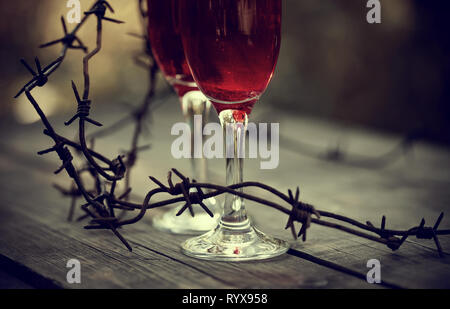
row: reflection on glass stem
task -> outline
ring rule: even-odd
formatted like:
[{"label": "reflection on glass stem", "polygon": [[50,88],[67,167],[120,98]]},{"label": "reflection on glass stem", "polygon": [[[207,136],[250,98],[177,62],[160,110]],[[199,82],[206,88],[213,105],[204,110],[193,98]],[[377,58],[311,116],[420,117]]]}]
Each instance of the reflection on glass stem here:
[{"label": "reflection on glass stem", "polygon": [[[182,104],[183,114],[191,130],[191,156],[192,178],[200,182],[207,182],[209,177],[208,174],[207,162],[203,155],[199,155],[195,153],[196,146],[194,148],[195,136],[203,136],[203,129],[209,120],[209,115],[211,107],[210,101],[199,91],[195,90],[196,91],[191,91],[185,94],[182,99]],[[195,125],[195,121],[200,121],[203,123]],[[202,116],[200,117],[196,117],[194,116]]]},{"label": "reflection on glass stem", "polygon": [[[226,182],[227,186],[242,183],[243,181],[243,168],[245,153],[245,143],[246,131],[248,123],[248,116],[244,111],[236,110],[225,110],[220,113],[219,117],[224,131],[224,140],[226,152]],[[244,202],[243,198],[230,194],[225,195],[224,212],[221,222],[224,224],[231,224],[236,227],[241,226],[243,227],[249,224]]]}]

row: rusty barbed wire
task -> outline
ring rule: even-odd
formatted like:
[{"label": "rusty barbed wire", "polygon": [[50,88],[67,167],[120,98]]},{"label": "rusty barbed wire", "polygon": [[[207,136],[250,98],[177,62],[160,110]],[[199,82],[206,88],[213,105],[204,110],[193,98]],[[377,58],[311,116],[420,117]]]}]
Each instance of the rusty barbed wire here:
[{"label": "rusty barbed wire", "polygon": [[[143,0],[137,0],[143,27],[144,51],[149,60],[147,65],[150,86],[141,106],[133,111],[130,118],[135,123],[130,150],[111,160],[87,145],[86,122],[98,126],[102,125],[89,117],[90,107],[92,102],[89,98],[90,82],[89,61],[101,51],[103,22],[107,21],[119,24],[123,22],[104,16],[108,10],[114,13],[112,6],[106,1],[100,0],[94,2],[90,10],[86,12],[80,23],[69,33],[63,17],[61,18],[65,37],[40,46],[45,47],[58,44],[64,45],[58,58],[42,69],[37,57],[35,61],[37,72],[28,65],[24,59],[20,61],[34,77],[19,91],[16,97],[24,93],[38,114],[45,128],[44,133],[54,141],[54,146],[38,153],[43,155],[56,151],[63,165],[54,173],[61,173],[64,169],[72,180],[71,188],[67,189],[55,184],[56,189],[64,195],[72,198],[68,219],[72,221],[76,201],[82,197],[85,201],[81,208],[85,214],[77,220],[92,219],[84,229],[95,230],[111,230],[128,249],[133,251],[127,240],[118,232],[118,228],[139,222],[149,210],[182,202],[186,203],[176,215],[181,215],[187,210],[194,216],[193,205],[199,205],[209,216],[214,216],[203,201],[209,198],[225,194],[232,194],[275,209],[287,215],[288,219],[285,229],[290,229],[294,238],[302,237],[303,242],[307,240],[307,231],[312,223],[341,231],[383,244],[393,250],[399,249],[408,237],[414,236],[420,239],[433,239],[440,257],[444,254],[437,236],[450,234],[450,230],[438,230],[444,214],[440,215],[433,226],[426,226],[423,218],[419,225],[406,230],[386,230],[386,219],[384,215],[379,229],[370,222],[363,223],[345,216],[319,210],[314,206],[301,201],[299,186],[294,193],[291,189],[285,194],[270,186],[259,182],[247,182],[226,187],[207,183],[199,183],[187,177],[174,168],[168,174],[168,186],[150,175],[150,180],[157,186],[146,194],[143,203],[135,203],[128,201],[132,190],[130,182],[132,168],[136,162],[139,152],[148,148],[148,146],[139,146],[139,140],[144,130],[144,126],[155,92],[157,65],[153,58],[150,44],[147,34],[146,13]],[[84,88],[83,97],[79,95],[76,85],[72,81],[72,86],[77,104],[76,115],[65,124],[69,125],[78,119],[78,143],[58,134],[30,92],[36,87],[42,87],[47,83],[50,76],[63,62],[69,49],[80,49],[86,52],[83,62]],[[97,18],[97,37],[95,49],[89,53],[87,48],[77,36],[77,32],[91,15]],[[242,188],[255,188],[269,193],[281,201],[276,202],[243,192]],[[82,153],[85,163],[79,170],[75,167],[71,150]],[[85,173],[89,174],[94,181],[94,188],[87,189],[80,175]],[[152,199],[160,193],[169,194],[173,198],[151,203]],[[116,195],[117,187],[120,181],[125,181],[124,191]],[[137,211],[138,215],[124,220],[123,213]],[[301,226],[297,234],[295,225],[296,221]],[[179,182],[174,182],[173,173],[178,177]],[[116,215],[116,210],[122,210],[122,215]],[[327,219],[335,220],[340,223],[333,222]],[[141,65],[146,62],[137,61]]]}]

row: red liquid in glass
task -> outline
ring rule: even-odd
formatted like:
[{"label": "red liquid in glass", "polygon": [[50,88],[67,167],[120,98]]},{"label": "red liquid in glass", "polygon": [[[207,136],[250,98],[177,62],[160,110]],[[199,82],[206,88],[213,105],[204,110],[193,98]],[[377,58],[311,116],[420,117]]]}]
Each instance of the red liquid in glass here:
[{"label": "red liquid in glass", "polygon": [[281,31],[281,0],[177,0],[180,2],[179,19],[185,53],[195,79],[199,88],[212,102],[219,113],[225,109],[238,109],[250,113],[253,106],[267,87],[273,75],[280,49]]},{"label": "red liquid in glass", "polygon": [[188,92],[194,90],[198,90],[193,79],[188,65],[185,56],[181,40],[180,33],[177,31],[174,16],[176,15],[175,8],[176,0],[148,0],[148,15],[149,21],[148,25],[149,37],[155,59],[164,75],[168,81],[175,89],[181,98]]}]

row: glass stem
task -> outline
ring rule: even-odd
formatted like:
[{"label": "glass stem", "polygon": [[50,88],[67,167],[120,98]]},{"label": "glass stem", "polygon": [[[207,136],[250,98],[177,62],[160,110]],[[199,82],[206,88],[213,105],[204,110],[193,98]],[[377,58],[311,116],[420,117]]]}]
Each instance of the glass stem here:
[{"label": "glass stem", "polygon": [[[248,122],[248,117],[245,112],[237,110],[225,110],[220,113],[219,116],[223,129],[226,161],[226,182],[227,186],[244,182],[243,181],[243,168],[245,153],[245,145],[246,133]],[[225,197],[224,208],[224,212],[221,220],[221,224],[227,226],[231,226],[235,228],[242,227],[244,228],[248,226],[249,222],[243,198],[230,194],[226,194]],[[242,188],[238,190],[242,192]]]},{"label": "glass stem", "polygon": [[208,172],[207,161],[202,154],[203,148],[201,144],[197,145],[199,149],[196,149],[195,144],[201,142],[203,134],[203,129],[209,120],[209,113],[211,108],[211,104],[203,94],[199,91],[190,91],[183,97],[182,102],[183,113],[188,124],[191,130],[191,177],[199,182],[207,182],[209,177]]}]

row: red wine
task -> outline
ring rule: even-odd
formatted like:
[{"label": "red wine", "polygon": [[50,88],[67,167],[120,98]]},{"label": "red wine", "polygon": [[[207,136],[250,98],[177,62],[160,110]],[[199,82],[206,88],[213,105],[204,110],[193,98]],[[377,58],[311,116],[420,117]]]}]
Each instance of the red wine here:
[{"label": "red wine", "polygon": [[181,31],[185,54],[197,85],[204,94],[211,100],[218,112],[227,109],[239,109],[250,113],[253,106],[267,87],[273,75],[280,49],[281,33],[281,0],[178,0],[180,5],[178,12]]},{"label": "red wine", "polygon": [[168,82],[174,87],[180,97],[182,97],[189,91],[198,89],[195,84],[185,57],[180,35],[177,29],[174,16],[176,16],[175,5],[177,0],[148,0],[148,15],[149,21],[148,25],[149,37],[155,59]]}]

